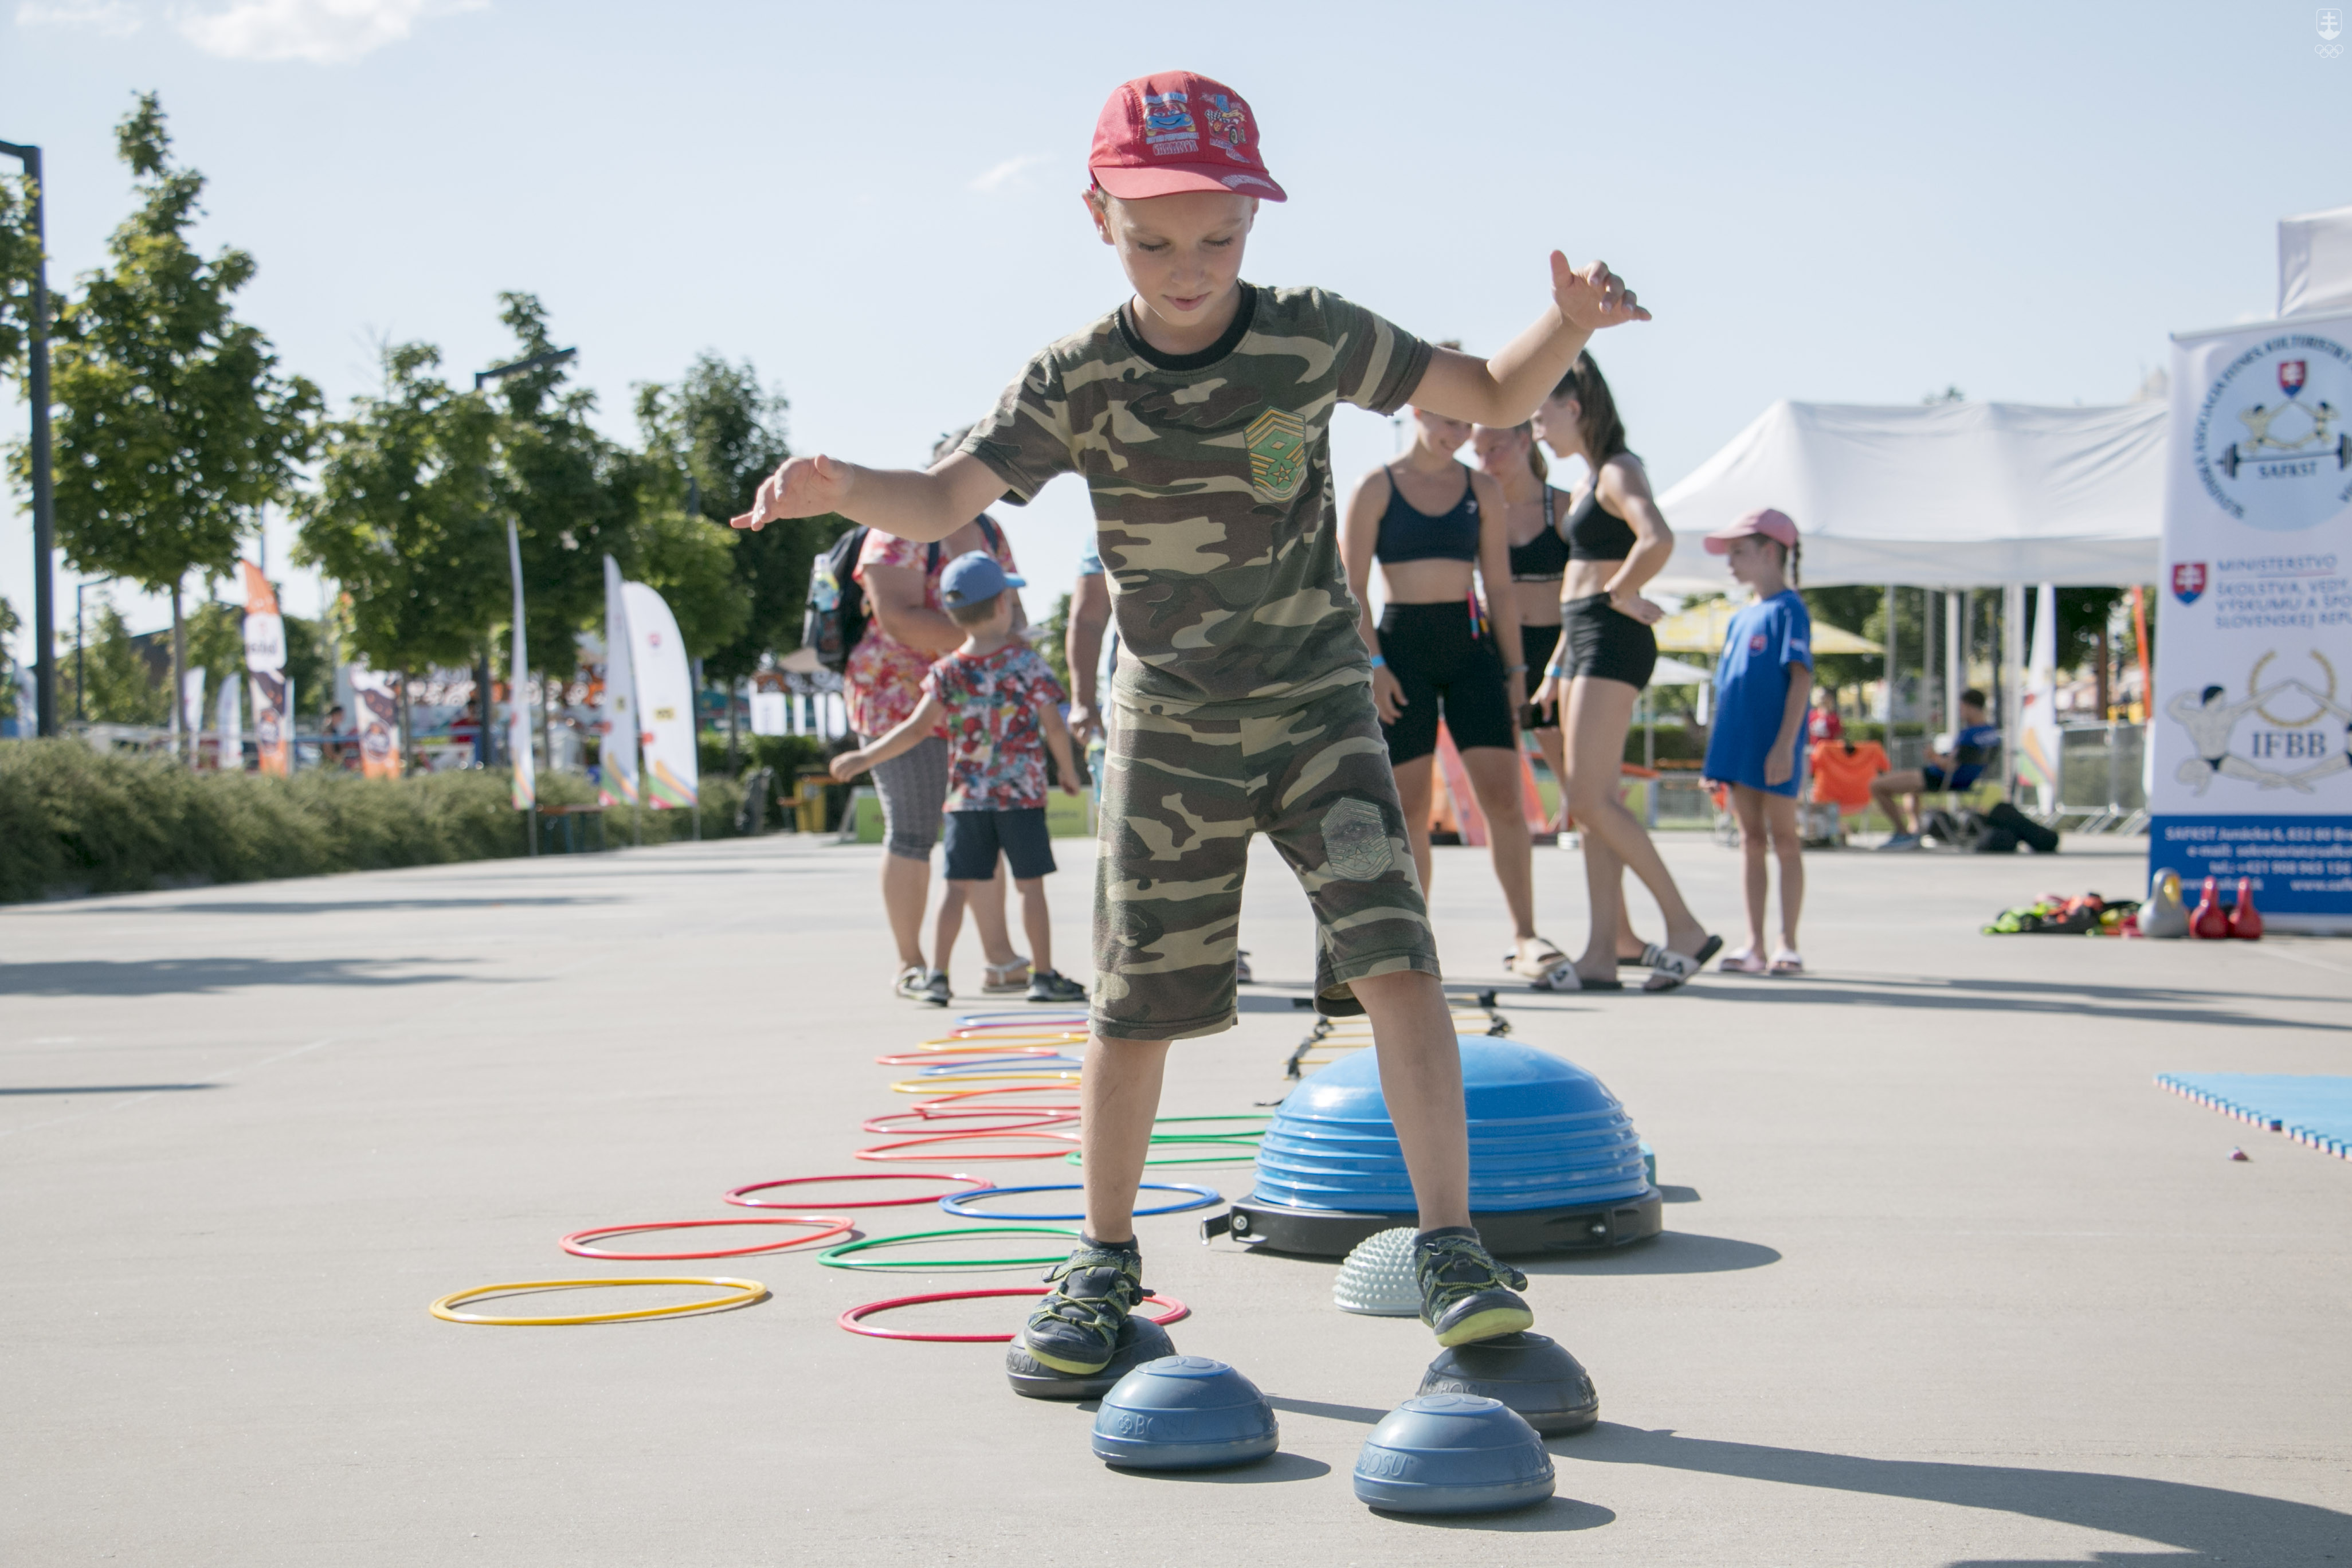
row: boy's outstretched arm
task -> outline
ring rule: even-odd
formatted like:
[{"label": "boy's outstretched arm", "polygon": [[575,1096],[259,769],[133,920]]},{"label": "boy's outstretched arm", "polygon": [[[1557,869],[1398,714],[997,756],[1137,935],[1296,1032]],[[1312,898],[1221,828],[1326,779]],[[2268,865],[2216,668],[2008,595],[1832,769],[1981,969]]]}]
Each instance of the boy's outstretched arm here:
[{"label": "boy's outstretched arm", "polygon": [[834,513],[911,542],[928,543],[941,540],[971,520],[1005,493],[1003,481],[970,454],[956,453],[927,470],[870,468],[822,456],[791,458],[760,485],[751,510],[730,520],[734,528],[757,530],[772,521]]},{"label": "boy's outstretched arm", "polygon": [[828,766],[834,779],[845,783],[877,765],[906,752],[935,732],[947,712],[935,696],[926,693],[914,711],[904,721],[864,747],[840,754]]},{"label": "boy's outstretched arm", "polygon": [[1651,320],[1651,312],[1638,305],[1635,294],[1601,262],[1580,269],[1572,268],[1562,252],[1550,254],[1553,304],[1544,316],[1489,360],[1438,348],[1411,398],[1414,405],[1445,416],[1493,426],[1514,426],[1528,418],[1554,388],[1595,331],[1631,321]]}]

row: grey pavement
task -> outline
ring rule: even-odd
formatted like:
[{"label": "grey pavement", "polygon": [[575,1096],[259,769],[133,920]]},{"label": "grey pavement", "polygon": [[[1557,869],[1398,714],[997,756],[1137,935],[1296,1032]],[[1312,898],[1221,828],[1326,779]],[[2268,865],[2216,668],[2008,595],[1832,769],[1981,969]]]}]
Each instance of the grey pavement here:
[{"label": "grey pavement", "polygon": [[[1517,1559],[1622,1564],[2180,1564],[2352,1563],[2352,1168],[2156,1089],[2160,1070],[2346,1072],[2352,1047],[2352,942],[2139,943],[1978,935],[1995,910],[2042,890],[2131,892],[2142,846],[2074,843],[2057,858],[1813,855],[1805,981],[1706,976],[1672,996],[1504,996],[1517,1036],[1600,1073],[1657,1150],[1670,1233],[1623,1254],[1536,1265],[1538,1323],[1581,1356],[1600,1384],[1603,1425],[1555,1442],[1559,1496],[1528,1513],[1445,1522],[1375,1516],[1352,1500],[1349,1470],[1370,1422],[1413,1390],[1433,1348],[1420,1325],[1334,1310],[1330,1265],[1197,1244],[1192,1215],[1143,1221],[1148,1281],[1192,1305],[1179,1347],[1231,1360],[1277,1399],[1284,1449],[1261,1467],[1176,1479],[1111,1472],[1088,1456],[1087,1412],[1011,1396],[996,1346],[886,1342],[842,1332],[835,1314],[885,1295],[1024,1283],[1030,1274],[828,1270],[803,1254],[635,1267],[566,1257],[556,1238],[593,1225],[740,1215],[719,1194],[746,1182],[856,1169],[863,1118],[906,1106],[874,1056],[914,1047],[943,1016],[889,998],[871,849],[779,838],[0,909],[0,1563],[1389,1563]],[[1279,1094],[1310,952],[1305,903],[1276,860],[1260,852],[1244,931],[1261,977],[1235,1031],[1177,1047],[1167,1111],[1238,1111]],[[753,1278],[772,1298],[731,1313],[589,1328],[464,1328],[428,1316],[432,1298],[473,1285],[632,1271]],[[1440,850],[1435,907],[1452,984],[1496,984],[1507,931],[1479,851]],[[1693,903],[1736,941],[1737,856],[1687,837],[1667,853]],[[1056,942],[1083,974],[1092,850],[1061,843]],[[1544,929],[1565,943],[1583,935],[1580,859],[1538,850]],[[910,1312],[907,1324],[962,1332],[1011,1327],[1018,1300]],[[877,1236],[956,1224],[931,1209],[864,1210]],[[978,1166],[1001,1183],[1074,1179],[1052,1160]],[[1186,1173],[1239,1194],[1246,1169]]]}]

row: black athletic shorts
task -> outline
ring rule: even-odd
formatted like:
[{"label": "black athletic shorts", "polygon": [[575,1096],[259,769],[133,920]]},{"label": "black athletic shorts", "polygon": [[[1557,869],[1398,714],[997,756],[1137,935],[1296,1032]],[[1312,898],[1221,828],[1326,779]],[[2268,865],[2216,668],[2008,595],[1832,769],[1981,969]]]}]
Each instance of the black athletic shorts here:
[{"label": "black athletic shorts", "polygon": [[1612,608],[1606,593],[1567,601],[1563,605],[1563,633],[1568,648],[1560,663],[1570,676],[1617,680],[1641,689],[1649,684],[1658,657],[1654,634],[1647,626]]},{"label": "black athletic shorts", "polygon": [[1431,604],[1390,604],[1378,623],[1381,650],[1407,700],[1395,723],[1383,726],[1392,766],[1433,754],[1441,715],[1457,750],[1488,747],[1514,748],[1517,743],[1504,667],[1491,635],[1474,635],[1466,602],[1456,601]]},{"label": "black athletic shorts", "polygon": [[945,878],[950,880],[982,881],[994,878],[1000,849],[1015,880],[1037,878],[1056,871],[1044,807],[1006,810],[952,811],[946,815]]},{"label": "black athletic shorts", "polygon": [[[1523,689],[1532,696],[1543,680],[1561,636],[1562,628],[1558,626],[1521,626],[1522,657],[1528,665]],[[1557,705],[1548,715],[1531,701],[1521,710],[1518,725],[1524,730],[1560,727],[1562,716]]]}]

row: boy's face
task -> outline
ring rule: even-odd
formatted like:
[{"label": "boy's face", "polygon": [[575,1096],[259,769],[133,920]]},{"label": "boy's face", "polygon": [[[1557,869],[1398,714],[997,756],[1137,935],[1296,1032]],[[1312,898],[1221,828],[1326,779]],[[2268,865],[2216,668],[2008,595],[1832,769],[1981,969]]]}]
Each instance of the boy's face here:
[{"label": "boy's face", "polygon": [[1234,289],[1241,270],[1246,237],[1256,215],[1257,199],[1228,193],[1188,192],[1129,202],[1104,195],[1087,199],[1088,211],[1104,243],[1113,247],[1139,300],[1162,319],[1180,325],[1195,321]]}]

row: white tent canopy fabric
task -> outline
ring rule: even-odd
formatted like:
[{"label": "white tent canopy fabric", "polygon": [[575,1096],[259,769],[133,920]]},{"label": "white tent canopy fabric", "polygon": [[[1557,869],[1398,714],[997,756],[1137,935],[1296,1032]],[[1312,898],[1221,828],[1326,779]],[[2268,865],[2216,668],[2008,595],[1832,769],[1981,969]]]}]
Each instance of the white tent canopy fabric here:
[{"label": "white tent canopy fabric", "polygon": [[1658,583],[1666,591],[1727,585],[1723,561],[1704,552],[1703,536],[1759,508],[1776,507],[1795,519],[1803,538],[1802,581],[1809,586],[1890,584],[1950,589],[2026,583],[2105,585],[2154,581],[2158,568],[2166,403],[2153,400],[2115,406],[2051,407],[1990,402],[1882,406],[1777,402],[1705,464],[1657,499],[1677,538],[1675,554]]}]

